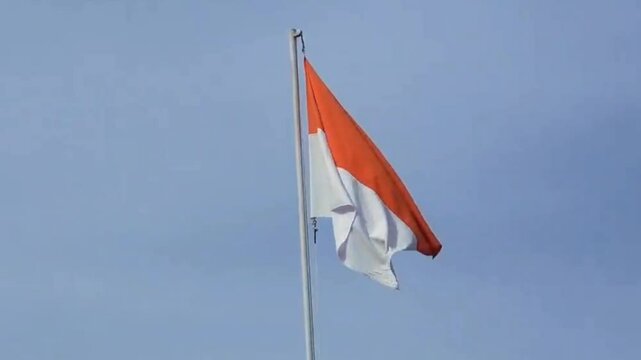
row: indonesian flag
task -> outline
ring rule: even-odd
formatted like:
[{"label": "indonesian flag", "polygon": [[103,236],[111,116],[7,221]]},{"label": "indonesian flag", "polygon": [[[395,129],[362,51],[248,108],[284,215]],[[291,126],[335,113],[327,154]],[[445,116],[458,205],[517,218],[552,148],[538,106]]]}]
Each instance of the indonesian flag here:
[{"label": "indonesian flag", "polygon": [[310,157],[311,217],[330,217],[332,221],[338,258],[349,268],[366,275],[384,285],[398,289],[398,283],[390,260],[397,251],[412,250],[434,257],[438,254],[442,246],[424,219],[404,184],[375,145],[341,105],[315,71],[306,58],[305,65]]}]

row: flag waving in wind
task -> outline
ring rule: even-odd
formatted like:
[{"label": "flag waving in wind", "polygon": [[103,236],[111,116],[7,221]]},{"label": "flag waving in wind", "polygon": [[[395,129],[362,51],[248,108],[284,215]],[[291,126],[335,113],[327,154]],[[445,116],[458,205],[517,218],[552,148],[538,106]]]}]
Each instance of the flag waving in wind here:
[{"label": "flag waving in wind", "polygon": [[435,258],[442,246],[432,231],[403,183],[381,152],[341,105],[315,71],[309,61],[304,59],[309,132],[311,203],[311,217],[331,217],[339,259],[349,268],[366,275],[384,285],[398,289],[398,283],[390,260],[397,251],[413,250]]}]

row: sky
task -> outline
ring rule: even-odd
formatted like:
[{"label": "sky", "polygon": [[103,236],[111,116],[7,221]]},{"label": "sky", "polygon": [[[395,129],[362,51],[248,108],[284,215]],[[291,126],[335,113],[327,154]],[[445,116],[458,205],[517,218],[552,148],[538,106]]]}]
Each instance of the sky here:
[{"label": "sky", "polygon": [[610,359],[641,359],[641,261],[641,40],[641,3],[637,1],[288,1],[1,1],[0,13],[0,359],[150,359],[159,360],[244,359],[291,360],[304,358],[304,345],[288,33],[293,26],[303,29],[309,59],[325,82],[383,152],[403,180],[444,247],[435,260],[410,251],[393,258],[401,290],[389,290],[341,265],[335,253],[330,221],[321,220],[317,244],[311,248],[318,359]]}]

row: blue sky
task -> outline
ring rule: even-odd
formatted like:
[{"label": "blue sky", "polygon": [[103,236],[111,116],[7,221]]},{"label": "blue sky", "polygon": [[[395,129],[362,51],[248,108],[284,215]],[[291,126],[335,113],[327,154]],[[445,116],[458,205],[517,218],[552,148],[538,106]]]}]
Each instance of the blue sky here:
[{"label": "blue sky", "polygon": [[245,1],[0,1],[0,311],[0,357],[8,359],[300,359],[304,356],[287,31],[294,26],[304,29],[309,58],[335,94],[380,147],[405,182],[445,247],[435,260],[411,252],[394,258],[402,291],[391,291],[341,266],[336,257],[329,222],[322,221],[313,263],[319,359],[638,359],[641,325],[641,141],[641,6],[638,1],[327,1],[323,2]]}]

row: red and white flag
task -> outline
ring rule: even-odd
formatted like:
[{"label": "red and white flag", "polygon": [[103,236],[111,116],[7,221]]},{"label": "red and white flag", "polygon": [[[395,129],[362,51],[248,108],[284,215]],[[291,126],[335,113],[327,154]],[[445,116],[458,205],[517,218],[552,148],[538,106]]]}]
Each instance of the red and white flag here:
[{"label": "red and white flag", "polygon": [[305,58],[306,90],[309,132],[311,203],[311,217],[331,217],[338,256],[346,267],[364,274],[386,286],[398,289],[398,282],[390,260],[397,251],[413,250],[432,257],[436,256],[443,247],[428,225],[404,184],[376,146],[341,105],[315,71],[309,61]]}]

